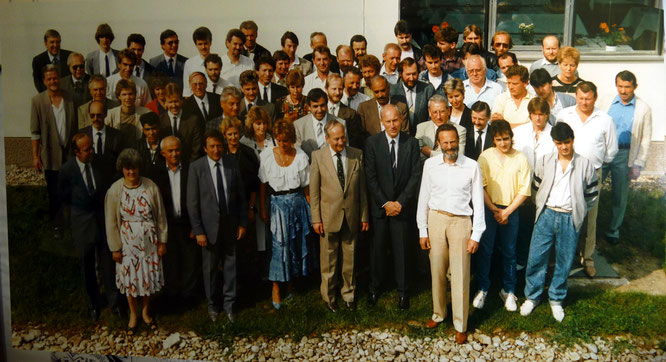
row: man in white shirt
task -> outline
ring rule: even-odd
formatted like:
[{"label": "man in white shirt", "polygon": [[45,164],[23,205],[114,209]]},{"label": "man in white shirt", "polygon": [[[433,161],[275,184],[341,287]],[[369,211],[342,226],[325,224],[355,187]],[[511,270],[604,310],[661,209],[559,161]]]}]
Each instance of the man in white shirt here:
[{"label": "man in white shirt", "polygon": [[557,59],[557,55],[560,47],[560,43],[558,38],[553,35],[549,35],[544,37],[542,41],[542,48],[543,58],[536,61],[530,66],[530,73],[534,72],[537,68],[538,69],[542,68],[547,70],[549,74],[553,77],[560,73],[560,70]]},{"label": "man in white shirt", "polygon": [[429,250],[432,281],[433,315],[426,324],[426,328],[435,328],[445,319],[447,311],[446,294],[447,286],[447,270],[451,271],[451,299],[456,342],[460,344],[466,341],[467,320],[469,305],[470,255],[478,250],[479,241],[485,228],[483,199],[484,195],[480,168],[476,162],[459,153],[457,129],[453,124],[444,124],[438,127],[436,136],[442,149],[442,155],[430,158],[425,163],[422,176],[417,209],[417,224],[420,236],[420,245],[423,250]]},{"label": "man in white shirt", "polygon": [[[204,27],[198,27],[193,33],[193,40],[198,52],[198,56],[191,57],[184,63],[183,78],[183,84],[188,84],[190,75],[191,74],[196,71],[204,73],[206,72],[205,61],[209,54],[212,42],[212,34],[208,28]],[[183,97],[189,97],[193,92],[188,87],[184,87],[183,92]]]},{"label": "man in white shirt", "polygon": [[465,156],[474,160],[477,160],[480,154],[487,149],[493,146],[493,142],[489,132],[490,108],[488,104],[482,101],[477,101],[470,107],[471,111],[471,120],[474,127],[474,132],[467,133],[467,138],[465,146]]},{"label": "man in white shirt", "polygon": [[124,49],[118,53],[118,72],[107,78],[107,97],[113,100],[117,100],[116,93],[116,85],[121,79],[132,80],[136,86],[136,93],[135,106],[144,106],[152,100],[147,83],[142,79],[137,77],[133,74],[136,63],[136,54],[129,49]]},{"label": "man in white shirt", "polygon": [[207,85],[206,92],[218,94],[221,94],[224,87],[231,86],[231,83],[224,79],[220,76],[222,68],[222,60],[219,55],[214,53],[208,55],[205,60],[205,73],[207,76]]},{"label": "man in white shirt", "polygon": [[344,93],[342,97],[342,103],[353,109],[355,112],[358,108],[359,104],[370,99],[370,97],[363,93],[359,92],[361,85],[362,75],[358,68],[354,67],[350,67],[348,71],[344,77]]},{"label": "man in white shirt", "polygon": [[487,79],[486,76],[487,69],[485,60],[479,55],[471,55],[466,61],[465,68],[468,75],[469,79],[463,81],[465,88],[465,94],[464,103],[469,107],[477,101],[482,101],[490,105],[494,105],[495,97],[502,93],[502,87],[497,83]]},{"label": "man in white shirt", "polygon": [[496,97],[492,109],[493,113],[490,120],[496,120],[503,119],[509,122],[512,128],[530,122],[529,115],[527,110],[527,106],[530,100],[536,96],[526,91],[529,84],[529,72],[525,66],[515,65],[508,69],[506,74],[507,82],[507,90]]},{"label": "man in white shirt", "polygon": [[562,109],[576,105],[576,101],[574,97],[568,94],[559,92],[554,92],[551,83],[552,78],[546,69],[540,68],[533,71],[530,76],[530,83],[536,94],[539,97],[547,100],[550,108],[549,124],[554,125],[557,119],[558,114]]},{"label": "man in white shirt", "polygon": [[324,90],[325,86],[326,80],[330,72],[331,53],[329,48],[320,44],[313,49],[313,60],[316,70],[316,71],[310,74],[305,77],[305,83],[303,89],[303,94],[307,94],[311,89],[318,88]]},{"label": "man in white shirt", "polygon": [[389,43],[385,45],[384,50],[382,56],[384,63],[380,70],[380,75],[384,77],[392,84],[396,84],[399,80],[398,65],[401,59],[401,48],[397,44],[393,43]]},{"label": "man in white shirt", "polygon": [[[583,81],[576,88],[576,99],[577,105],[564,109],[559,113],[557,122],[565,122],[573,129],[575,136],[574,147],[580,155],[590,160],[597,173],[597,179],[601,179],[601,170],[603,163],[610,163],[618,152],[618,139],[616,135],[616,128],[612,118],[605,112],[595,107],[595,103],[597,99],[597,87],[591,82]],[[589,212],[587,219],[587,233],[582,254],[584,269],[587,275],[592,278],[596,275],[596,269],[594,265],[593,256],[596,244],[596,221],[598,209],[598,198]]]},{"label": "man in white shirt", "polygon": [[401,49],[401,55],[400,59],[401,61],[409,57],[413,58],[419,65],[419,70],[422,70],[423,63],[421,59],[422,58],[421,51],[419,48],[413,46],[412,42],[413,36],[408,22],[404,20],[399,20],[394,27],[394,33],[397,42]]},{"label": "man in white shirt", "polygon": [[228,64],[225,60],[225,65],[221,72],[221,77],[225,79],[236,87],[240,87],[239,81],[239,77],[242,72],[246,70],[250,70],[254,69],[254,64],[252,60],[240,53],[245,41],[245,36],[241,30],[237,29],[231,29],[227,34],[225,43],[227,48],[227,54]]}]

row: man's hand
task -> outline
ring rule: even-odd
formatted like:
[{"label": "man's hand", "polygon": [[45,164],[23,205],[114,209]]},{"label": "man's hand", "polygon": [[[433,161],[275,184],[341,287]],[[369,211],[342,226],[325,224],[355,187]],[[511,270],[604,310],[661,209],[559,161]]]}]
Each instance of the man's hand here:
[{"label": "man's hand", "polygon": [[492,113],[491,118],[492,121],[496,120],[500,120],[505,118],[504,117],[502,114],[498,113]]},{"label": "man's hand", "polygon": [[367,222],[362,222],[361,225],[361,230],[362,232],[366,232],[369,231],[369,223]]},{"label": "man's hand", "polygon": [[122,251],[116,251],[112,252],[112,259],[117,263],[122,263]]},{"label": "man's hand", "polygon": [[504,225],[508,224],[508,219],[509,215],[506,211],[506,209],[501,209],[499,213],[499,219],[495,219],[497,220],[499,224]]},{"label": "man's hand", "polygon": [[237,232],[237,240],[239,240],[243,238],[246,234],[246,228],[242,226],[239,226]]},{"label": "man's hand", "polygon": [[470,238],[467,243],[467,252],[471,254],[473,254],[477,252],[479,243],[475,241]]},{"label": "man's hand", "polygon": [[39,157],[33,157],[33,166],[38,173],[42,173],[43,168],[41,160]]},{"label": "man's hand", "polygon": [[159,243],[158,248],[158,256],[163,257],[166,253],[166,244],[164,243]]},{"label": "man's hand", "polygon": [[419,240],[422,250],[429,250],[431,247],[428,237],[421,237]]},{"label": "man's hand", "polygon": [[313,228],[316,233],[321,236],[324,232],[323,223],[319,222],[320,223],[313,223]]},{"label": "man's hand", "polygon": [[206,247],[208,243],[207,244],[207,239],[205,234],[201,234],[195,236],[197,244],[202,247]]},{"label": "man's hand", "polygon": [[629,179],[632,180],[636,180],[639,178],[641,170],[641,167],[639,166],[632,166],[629,171]]},{"label": "man's hand", "polygon": [[400,203],[396,201],[390,201],[384,206],[387,216],[396,216],[400,214],[402,207]]}]

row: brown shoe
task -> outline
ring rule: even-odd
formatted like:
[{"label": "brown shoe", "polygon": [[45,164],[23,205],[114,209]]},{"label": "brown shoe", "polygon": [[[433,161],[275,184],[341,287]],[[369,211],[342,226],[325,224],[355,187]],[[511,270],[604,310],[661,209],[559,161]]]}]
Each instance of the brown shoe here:
[{"label": "brown shoe", "polygon": [[596,276],[596,268],[593,266],[595,265],[586,265],[584,268],[584,270],[588,277],[593,278]]},{"label": "brown shoe", "polygon": [[466,333],[464,332],[458,332],[456,331],[455,335],[455,339],[457,344],[462,344],[466,343],[467,337]]},{"label": "brown shoe", "polygon": [[438,322],[434,321],[432,318],[428,320],[425,325],[427,326],[425,327],[429,329],[433,329],[437,327],[442,322]]}]

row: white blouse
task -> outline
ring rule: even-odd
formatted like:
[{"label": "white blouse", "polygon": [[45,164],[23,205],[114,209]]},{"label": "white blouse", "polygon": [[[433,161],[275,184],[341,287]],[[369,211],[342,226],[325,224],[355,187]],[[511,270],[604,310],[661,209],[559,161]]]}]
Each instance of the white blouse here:
[{"label": "white blouse", "polygon": [[309,185],[309,179],[310,173],[308,156],[299,148],[295,146],[296,152],[294,159],[290,165],[286,167],[279,166],[271,149],[267,149],[266,152],[261,152],[260,157],[259,179],[263,183],[267,183],[276,191],[287,191],[293,189],[305,187]]}]

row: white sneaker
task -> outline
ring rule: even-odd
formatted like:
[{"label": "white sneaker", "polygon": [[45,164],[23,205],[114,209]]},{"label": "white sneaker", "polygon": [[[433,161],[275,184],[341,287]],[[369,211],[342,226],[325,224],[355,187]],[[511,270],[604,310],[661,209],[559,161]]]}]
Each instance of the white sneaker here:
[{"label": "white sneaker", "polygon": [[506,293],[503,288],[502,290],[501,288],[500,295],[500,296],[505,303],[505,308],[507,311],[514,312],[517,310],[517,299],[513,293]]},{"label": "white sneaker", "polygon": [[530,315],[536,306],[536,303],[533,301],[528,299],[521,305],[520,309],[520,313],[522,316],[526,316]]},{"label": "white sneaker", "polygon": [[484,306],[487,293],[488,292],[482,291],[478,291],[472,303],[474,307],[478,309],[482,309]]},{"label": "white sneaker", "polygon": [[565,315],[563,308],[561,305],[552,305],[551,303],[551,308],[553,316],[556,321],[560,322],[564,319]]}]

